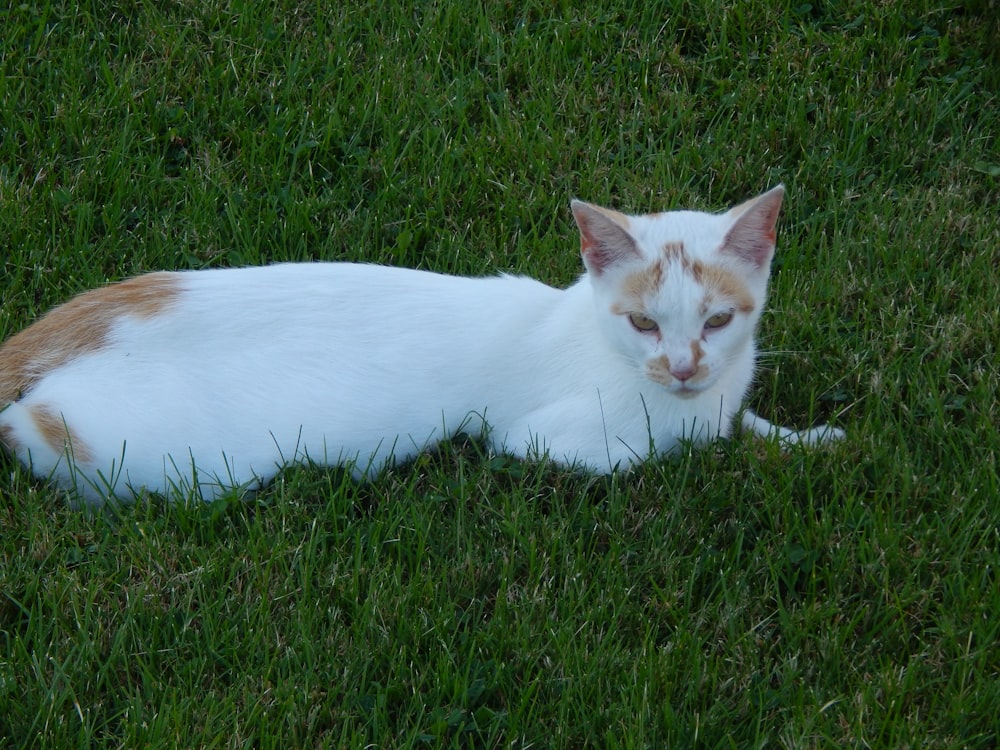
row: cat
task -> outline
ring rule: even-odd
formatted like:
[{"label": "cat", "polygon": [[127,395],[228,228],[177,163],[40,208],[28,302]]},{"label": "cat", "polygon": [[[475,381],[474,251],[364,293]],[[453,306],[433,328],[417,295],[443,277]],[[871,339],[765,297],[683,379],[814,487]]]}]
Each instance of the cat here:
[{"label": "cat", "polygon": [[[683,441],[704,442],[729,435],[755,373],[755,331],[764,306],[783,189],[781,185],[722,214],[682,211],[634,216],[573,200],[585,272],[575,284],[559,290],[527,277],[462,278],[418,270],[352,263],[291,263],[257,267],[150,273],[82,294],[51,312],[0,346],[0,441],[33,471],[96,505],[110,498],[128,501],[143,493],[188,491],[206,499],[266,482],[291,461],[347,466],[361,479],[459,432],[481,436],[489,450],[522,458],[541,457],[590,472],[607,473],[671,451]],[[744,411],[742,428],[790,443],[818,443],[844,435],[828,425],[797,433]]]}]

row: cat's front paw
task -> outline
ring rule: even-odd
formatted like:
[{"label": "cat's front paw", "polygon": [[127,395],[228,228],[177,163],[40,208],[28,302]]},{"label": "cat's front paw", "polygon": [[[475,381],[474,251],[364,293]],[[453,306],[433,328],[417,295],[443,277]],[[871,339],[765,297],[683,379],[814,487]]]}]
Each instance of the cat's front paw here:
[{"label": "cat's front paw", "polygon": [[846,438],[846,432],[839,428],[824,424],[798,432],[798,442],[805,445],[814,446],[831,443]]}]

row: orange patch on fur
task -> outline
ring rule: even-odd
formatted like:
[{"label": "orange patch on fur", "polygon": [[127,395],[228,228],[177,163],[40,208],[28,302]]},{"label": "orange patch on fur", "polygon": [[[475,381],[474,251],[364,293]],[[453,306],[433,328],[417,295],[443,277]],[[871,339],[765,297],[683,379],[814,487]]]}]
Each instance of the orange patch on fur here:
[{"label": "orange patch on fur", "polygon": [[739,276],[720,266],[695,262],[692,268],[692,272],[696,281],[706,287],[709,294],[715,294],[733,302],[737,311],[747,314],[756,309],[755,301],[749,290]]},{"label": "orange patch on fur", "polygon": [[665,243],[662,248],[662,253],[664,257],[668,262],[679,261],[686,267],[689,263],[683,242],[676,241]]},{"label": "orange patch on fur", "polygon": [[634,307],[623,312],[633,312],[643,309],[643,304],[646,298],[657,293],[663,282],[663,267],[661,261],[656,261],[650,266],[640,271],[633,272],[627,276],[622,283],[622,293]]},{"label": "orange patch on fur", "polygon": [[692,261],[691,257],[687,254],[683,242],[666,242],[661,250],[666,262],[678,264],[683,272],[692,275],[695,280],[700,282],[699,271],[700,261]]},{"label": "orange patch on fur", "polygon": [[647,362],[646,369],[647,374],[650,379],[663,385],[670,385],[674,382],[674,378],[670,372],[671,365],[669,359],[666,355],[662,355]]},{"label": "orange patch on fur", "polygon": [[700,372],[700,362],[704,355],[704,352],[701,346],[701,342],[697,340],[691,341],[692,358],[693,366]]},{"label": "orange patch on fur", "polygon": [[0,425],[0,445],[6,446],[8,449],[15,450],[19,444],[15,437],[14,429],[9,425]]},{"label": "orange patch on fur", "polygon": [[[666,386],[672,385],[677,379],[671,372],[672,365],[668,356],[664,354],[647,362],[646,367],[646,374],[652,380]],[[691,383],[696,383],[705,379],[708,375],[708,369],[701,366],[700,362],[704,355],[699,341],[692,341],[691,346],[695,371],[693,375],[686,382]]]},{"label": "orange patch on fur", "polygon": [[79,438],[74,435],[61,415],[42,405],[35,405],[30,410],[31,417],[45,442],[56,452],[64,452],[76,462],[87,462],[90,458],[90,451]]},{"label": "orange patch on fur", "polygon": [[159,272],[144,275],[84,293],[54,309],[30,326],[14,336],[0,347],[0,405],[17,400],[44,374],[82,355],[99,350],[106,345],[109,331],[116,319],[130,315],[147,319],[159,314],[172,304],[180,293],[179,274]]}]

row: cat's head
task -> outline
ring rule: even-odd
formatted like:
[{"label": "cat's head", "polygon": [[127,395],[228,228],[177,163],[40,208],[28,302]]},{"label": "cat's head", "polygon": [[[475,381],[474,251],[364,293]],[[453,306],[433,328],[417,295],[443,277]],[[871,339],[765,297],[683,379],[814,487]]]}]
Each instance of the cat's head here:
[{"label": "cat's head", "polygon": [[640,366],[646,376],[680,397],[692,397],[712,387],[733,368],[740,368],[747,380],[753,366],[755,329],[765,302],[771,261],[775,247],[775,227],[784,192],[781,185],[720,215],[682,210],[633,217],[575,200],[571,206],[581,234],[581,252],[594,293],[600,321],[612,344]]}]

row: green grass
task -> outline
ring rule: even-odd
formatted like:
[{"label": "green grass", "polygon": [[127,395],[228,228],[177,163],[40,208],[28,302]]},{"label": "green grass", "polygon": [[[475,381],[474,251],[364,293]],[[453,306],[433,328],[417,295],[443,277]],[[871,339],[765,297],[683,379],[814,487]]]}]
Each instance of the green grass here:
[{"label": "green grass", "polygon": [[590,479],[501,459],[485,459],[460,440],[364,486],[335,471],[295,468],[252,501],[189,506],[153,501],[106,516],[83,515],[4,456],[0,497],[0,744],[13,747],[740,747],[996,748],[1000,697],[1000,406],[1000,217],[1000,26],[997,3],[751,2],[466,3],[442,1],[403,11],[392,3],[52,2],[3,9],[0,72],[0,338],[77,292],[141,271],[310,259],[357,259],[467,274],[519,271],[564,286],[581,270],[567,201],[574,196],[636,212],[674,207],[720,209],[782,181],[789,188],[763,341],[767,354],[750,402],[764,416],[799,427],[835,416],[850,437],[831,451],[782,453],[747,437],[611,478]]}]

